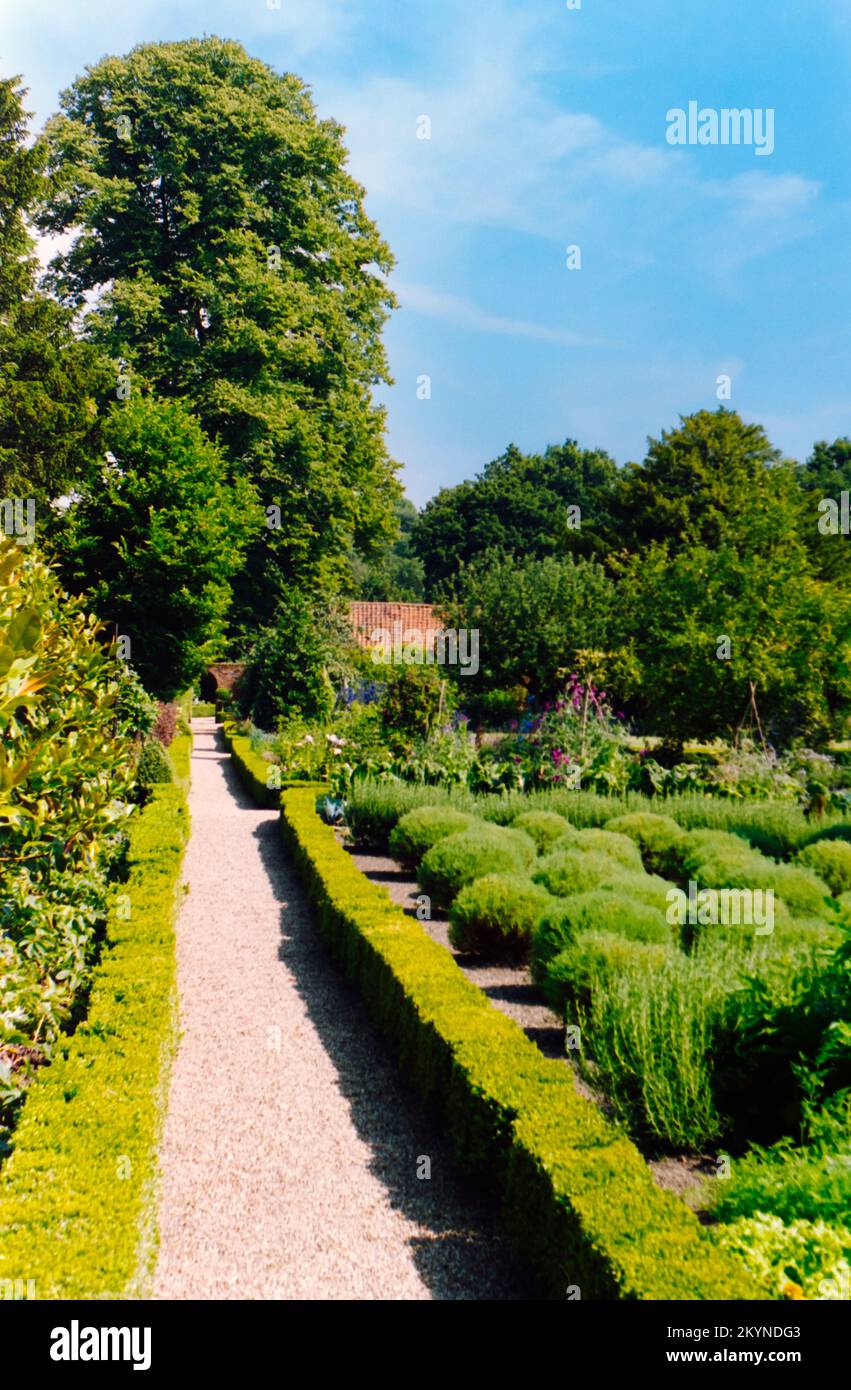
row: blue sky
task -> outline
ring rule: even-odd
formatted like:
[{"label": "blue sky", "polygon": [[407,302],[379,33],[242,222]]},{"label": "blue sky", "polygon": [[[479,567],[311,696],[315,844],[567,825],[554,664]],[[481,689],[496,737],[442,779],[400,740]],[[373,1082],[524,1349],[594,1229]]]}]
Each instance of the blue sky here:
[{"label": "blue sky", "polygon": [[[58,93],[87,64],[140,42],[212,33],[235,39],[280,70],[294,70],[311,85],[319,111],[346,125],[352,173],[367,187],[367,206],[398,259],[393,281],[402,305],[385,332],[395,385],[387,391],[390,447],[415,503],[476,472],[512,440],[529,451],[569,437],[609,450],[620,463],[643,456],[646,439],[694,409],[715,406],[718,374],[732,376],[732,407],[765,425],[775,443],[792,457],[805,458],[814,440],[851,433],[851,129],[851,2],[845,0],[585,0],[573,11],[561,0],[281,0],[280,10],[257,0],[0,0],[0,70],[24,75],[38,125],[55,107]],[[694,99],[704,107],[775,108],[775,152],[766,158],[745,147],[671,147],[666,140],[666,113]],[[582,270],[567,270],[565,250],[580,245]],[[417,399],[417,377],[431,376],[431,400]],[[417,120],[429,116],[432,139],[417,139]]]}]

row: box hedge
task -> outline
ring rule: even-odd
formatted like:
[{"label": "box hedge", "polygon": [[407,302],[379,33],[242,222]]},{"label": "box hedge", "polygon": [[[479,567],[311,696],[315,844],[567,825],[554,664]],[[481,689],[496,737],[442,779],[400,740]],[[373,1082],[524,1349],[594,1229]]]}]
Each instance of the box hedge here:
[{"label": "box hedge", "polygon": [[177,736],[169,749],[177,778],[172,785],[153,787],[149,803],[130,821],[127,881],[117,885],[85,1019],[56,1051],[52,1064],[37,1074],[15,1130],[13,1151],[0,1170],[0,1279],[33,1281],[38,1299],[89,1299],[141,1297],[146,1293],[155,1250],[156,1159],[169,1065],[175,1038],[175,917],[183,851],[188,834],[188,817],[183,789],[188,779],[190,738]]}]

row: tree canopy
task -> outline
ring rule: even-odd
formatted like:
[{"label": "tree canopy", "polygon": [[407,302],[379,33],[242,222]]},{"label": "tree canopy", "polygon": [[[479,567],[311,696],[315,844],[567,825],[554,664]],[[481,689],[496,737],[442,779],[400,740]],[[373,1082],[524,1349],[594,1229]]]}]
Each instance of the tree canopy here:
[{"label": "tree canopy", "polygon": [[392,527],[392,501],[399,489],[383,441],[383,412],[371,400],[371,387],[388,376],[380,332],[393,298],[382,275],[392,267],[392,255],[363,209],[363,189],[348,175],[341,127],[317,118],[306,86],[294,75],[280,75],[233,42],[210,38],[141,45],[124,57],[107,57],[89,69],[62,95],[60,112],[47,124],[44,139],[50,187],[38,219],[44,231],[77,233],[71,247],[54,261],[51,283],[63,301],[78,308],[94,296],[85,330],[134,379],[160,396],[183,398],[244,477],[251,480],[276,523],[254,534],[237,587],[238,618],[250,627],[272,612],[285,583],[307,586],[342,573],[350,545],[368,544]]}]

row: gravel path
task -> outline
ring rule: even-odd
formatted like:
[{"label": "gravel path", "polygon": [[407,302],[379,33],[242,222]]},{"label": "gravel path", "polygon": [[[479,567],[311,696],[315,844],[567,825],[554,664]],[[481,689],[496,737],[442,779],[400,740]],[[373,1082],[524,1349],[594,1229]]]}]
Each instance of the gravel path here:
[{"label": "gravel path", "polygon": [[239,786],[211,719],[196,719],[190,800],[192,831],[183,871],[190,887],[178,921],[178,975],[182,1036],[175,1062],[161,1154],[160,1249],[153,1296],[160,1298],[323,1299],[524,1299],[539,1296],[504,1244],[494,1211],[453,1174],[448,1154],[399,1078],[354,994],[326,955],[280,843],[277,813],[256,809]]}]

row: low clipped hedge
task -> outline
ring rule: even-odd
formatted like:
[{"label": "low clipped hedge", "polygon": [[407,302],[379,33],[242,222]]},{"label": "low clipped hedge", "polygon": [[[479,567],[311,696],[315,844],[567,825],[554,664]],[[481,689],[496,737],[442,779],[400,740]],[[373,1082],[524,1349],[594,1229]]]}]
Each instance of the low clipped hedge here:
[{"label": "low clipped hedge", "polygon": [[569,1068],[543,1056],[514,1020],[495,1010],[481,990],[465,978],[450,954],[393,905],[385,889],[368,881],[315,813],[313,791],[295,787],[282,793],[282,834],[316,910],[318,926],[332,954],[363,997],[370,1012],[421,1095],[442,1121],[463,1169],[498,1192],[509,1231],[557,1298],[577,1284],[584,1299],[760,1299],[764,1296],[735,1260],[713,1249],[694,1215],[677,1197],[659,1190],[639,1153],[575,1087]]},{"label": "low clipped hedge", "polygon": [[286,779],[280,779],[280,785],[276,787],[268,786],[269,770],[275,766],[253,750],[249,737],[237,733],[237,726],[231,722],[223,724],[222,733],[225,746],[231,754],[232,764],[240,781],[253,800],[267,809],[279,809],[281,789],[289,786],[310,787],[315,795],[322,791],[328,792],[326,784]]},{"label": "low clipped hedge", "polygon": [[101,957],[95,972],[85,1021],[57,1048],[50,1066],[36,1074],[15,1131],[13,1151],[0,1170],[0,1279],[33,1281],[37,1299],[90,1299],[139,1297],[145,1294],[155,1251],[156,1158],[170,1059],[176,1034],[174,924],[182,858],[189,827],[184,788],[188,779],[191,739],[178,735],[169,749],[176,776],[174,784],[152,788],[150,800],[129,825],[128,881],[117,886]]}]

